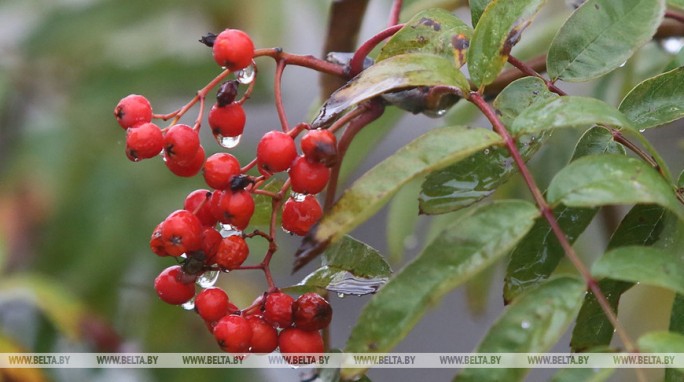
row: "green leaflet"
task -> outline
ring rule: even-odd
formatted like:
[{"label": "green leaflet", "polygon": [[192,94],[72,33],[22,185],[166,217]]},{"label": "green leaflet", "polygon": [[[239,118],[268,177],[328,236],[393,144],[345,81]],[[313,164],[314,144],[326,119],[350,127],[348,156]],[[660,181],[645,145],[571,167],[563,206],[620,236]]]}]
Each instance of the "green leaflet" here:
[{"label": "green leaflet", "polygon": [[684,66],[648,79],[640,83],[627,94],[620,104],[619,108],[637,129],[646,129],[662,125],[676,120],[684,116],[684,87],[680,85],[684,82]]},{"label": "green leaflet", "polygon": [[[651,332],[640,337],[637,342],[638,347],[642,352],[651,353],[667,353],[671,354],[676,353],[684,353],[684,335],[668,332]],[[684,372],[684,368],[677,368],[676,370],[680,372]]]}]

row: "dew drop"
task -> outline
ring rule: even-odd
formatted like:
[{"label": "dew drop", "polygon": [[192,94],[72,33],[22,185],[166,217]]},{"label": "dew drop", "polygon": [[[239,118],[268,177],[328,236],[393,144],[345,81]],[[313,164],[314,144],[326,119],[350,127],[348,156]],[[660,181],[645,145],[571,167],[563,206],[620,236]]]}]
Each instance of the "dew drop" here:
[{"label": "dew drop", "polygon": [[442,109],[431,110],[427,109],[422,112],[424,114],[429,117],[434,118],[442,117],[443,116],[447,113],[448,110],[449,109],[446,108]]},{"label": "dew drop", "polygon": [[521,327],[524,329],[529,329],[530,327],[530,323],[528,321],[524,321],[521,323]]},{"label": "dew drop", "polygon": [[189,258],[188,257],[186,253],[181,254],[179,257],[185,259]]},{"label": "dew drop", "polygon": [[626,61],[624,62],[618,66],[621,68],[624,67],[626,65]]},{"label": "dew drop", "polygon": [[295,201],[300,202],[304,201],[306,197],[306,195],[301,193],[293,192],[291,192],[291,196]]},{"label": "dew drop", "polygon": [[195,303],[194,296],[193,298],[186,302],[181,305],[182,308],[189,311],[194,309],[195,307]]},{"label": "dew drop", "polygon": [[485,155],[487,155],[491,152],[490,151],[489,149],[485,149],[484,152]]},{"label": "dew drop", "polygon": [[644,133],[646,130],[647,129],[639,129],[639,132]]},{"label": "dew drop", "polygon": [[236,80],[242,84],[249,84],[254,81],[256,75],[256,71],[255,70],[254,65],[249,65],[243,69],[236,72]]},{"label": "dew drop", "polygon": [[240,135],[233,137],[225,137],[219,134],[216,134],[215,137],[218,144],[223,147],[228,149],[236,147],[240,142],[242,135]]},{"label": "dew drop", "polygon": [[671,38],[667,38],[660,41],[661,46],[667,53],[672,54],[678,54],[684,46],[684,39],[677,37],[673,37]]},{"label": "dew drop", "polygon": [[238,229],[234,226],[229,224],[220,223],[219,226],[219,231],[223,238],[236,235],[241,235],[242,231]]},{"label": "dew drop", "polygon": [[340,298],[344,298],[345,296],[345,294],[343,293],[339,293],[336,295]]},{"label": "dew drop", "polygon": [[213,270],[209,271],[206,271],[199,276],[196,281],[196,284],[202,288],[208,288],[213,287],[216,283],[219,277],[220,273],[218,270]]}]

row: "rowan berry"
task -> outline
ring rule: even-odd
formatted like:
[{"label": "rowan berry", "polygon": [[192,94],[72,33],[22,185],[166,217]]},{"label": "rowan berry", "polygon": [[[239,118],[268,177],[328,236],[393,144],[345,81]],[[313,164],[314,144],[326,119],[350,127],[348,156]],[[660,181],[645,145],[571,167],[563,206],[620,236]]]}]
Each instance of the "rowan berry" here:
[{"label": "rowan berry", "polygon": [[165,269],[155,278],[154,285],[157,294],[164,302],[175,305],[179,305],[191,300],[195,293],[194,279],[186,277],[183,273],[180,265],[175,265]]},{"label": "rowan berry", "polygon": [[186,210],[177,210],[168,216],[161,225],[161,240],[164,246],[165,252],[171,256],[179,256],[184,253],[201,249],[202,226],[198,218],[190,212]]},{"label": "rowan berry", "polygon": [[316,194],[322,191],[326,186],[330,177],[330,169],[321,163],[311,162],[304,156],[298,156],[292,163],[289,170],[289,175],[291,183],[292,191],[305,194]]},{"label": "rowan berry", "polygon": [[199,173],[205,160],[205,152],[202,146],[200,145],[195,155],[195,158],[189,163],[185,164],[181,164],[177,162],[174,158],[169,156],[165,151],[164,153],[164,162],[167,168],[174,174],[178,176],[185,177],[191,177]]},{"label": "rowan berry", "polygon": [[250,351],[253,353],[271,353],[278,347],[278,334],[276,329],[271,325],[263,320],[263,317],[256,315],[252,315],[245,318],[252,328],[253,335],[251,341],[251,347]]},{"label": "rowan berry", "polygon": [[154,157],[160,154],[163,148],[164,140],[163,134],[158,126],[152,123],[146,122],[127,129],[126,134],[126,156],[132,161],[137,161]]},{"label": "rowan berry", "polygon": [[219,190],[223,190],[229,188],[231,184],[231,180],[234,176],[239,175],[241,170],[239,162],[233,155],[226,153],[216,153],[207,158],[204,164],[203,176],[208,186]]},{"label": "rowan berry", "polygon": [[277,327],[284,328],[289,327],[292,323],[292,305],[294,301],[294,298],[282,292],[274,292],[267,295],[264,302],[264,308],[263,317],[265,321]]},{"label": "rowan berry", "polygon": [[165,249],[164,242],[162,238],[162,233],[161,229],[163,222],[160,222],[156,227],[153,232],[151,236],[150,243],[150,247],[153,252],[154,253],[159,256],[169,256]]},{"label": "rowan berry", "polygon": [[215,257],[217,253],[220,244],[223,238],[219,231],[218,231],[212,227],[205,227],[202,233],[202,250],[205,254],[205,265],[211,265],[215,264]]},{"label": "rowan berry", "polygon": [[298,297],[293,304],[293,322],[295,327],[305,330],[311,331],[323,329],[328,327],[332,319],[332,309],[329,303],[323,297],[316,293],[310,292]]},{"label": "rowan berry", "polygon": [[301,201],[290,197],[283,205],[282,220],[282,229],[299,236],[305,236],[311,229],[311,227],[319,221],[323,213],[322,209],[316,198],[312,195],[305,195]]},{"label": "rowan berry", "polygon": [[231,353],[246,353],[249,351],[251,340],[253,335],[251,326],[244,317],[236,315],[226,315],[219,320],[214,327],[213,334],[222,350]]},{"label": "rowan berry", "polygon": [[214,136],[219,140],[225,137],[238,137],[243,133],[246,121],[246,116],[243,108],[241,104],[234,102],[221,107],[217,104],[211,107],[208,117],[208,122]]},{"label": "rowan berry", "polygon": [[233,71],[241,70],[251,64],[254,54],[254,45],[250,37],[244,31],[233,29],[226,29],[217,35],[214,40],[212,49],[214,58],[218,65]]},{"label": "rowan berry", "polygon": [[152,117],[152,108],[149,101],[144,96],[133,94],[131,94],[120,100],[114,110],[114,114],[120,126],[125,129],[143,123],[147,123],[151,121]]},{"label": "rowan berry", "polygon": [[186,196],[184,203],[184,209],[191,212],[197,216],[203,226],[212,227],[216,224],[217,221],[212,214],[209,201],[212,194],[209,190],[203,189],[197,189]]},{"label": "rowan berry", "polygon": [[309,161],[317,163],[322,163],[328,167],[332,167],[337,162],[337,144],[335,135],[328,130],[317,129],[308,131],[302,138],[300,143],[303,154]]},{"label": "rowan berry", "polygon": [[218,246],[214,260],[216,264],[225,269],[230,270],[237,268],[245,261],[249,254],[249,248],[245,240],[240,235],[232,235],[222,239]]},{"label": "rowan berry", "polygon": [[290,166],[292,162],[297,156],[296,145],[293,139],[287,134],[277,131],[270,131],[263,136],[257,146],[257,151],[256,156],[258,168],[260,172],[267,174],[279,172],[287,170]]},{"label": "rowan berry", "polygon": [[319,331],[308,331],[297,328],[287,328],[279,333],[279,342],[280,352],[284,354],[293,353],[323,353],[324,347],[322,336]]},{"label": "rowan berry", "polygon": [[217,321],[228,313],[229,306],[230,302],[227,293],[221,289],[216,287],[211,287],[201,291],[195,298],[195,308],[199,315],[206,321]]},{"label": "rowan berry", "polygon": [[200,141],[198,133],[190,126],[183,124],[177,124],[170,127],[166,132],[164,138],[164,149],[166,156],[180,166],[186,166],[193,162],[200,147]]},{"label": "rowan berry", "polygon": [[229,189],[222,191],[215,191],[210,201],[213,214],[218,221],[225,224],[229,224],[240,230],[244,230],[248,225],[251,218],[254,212],[255,206],[252,194],[245,190],[233,191]]}]

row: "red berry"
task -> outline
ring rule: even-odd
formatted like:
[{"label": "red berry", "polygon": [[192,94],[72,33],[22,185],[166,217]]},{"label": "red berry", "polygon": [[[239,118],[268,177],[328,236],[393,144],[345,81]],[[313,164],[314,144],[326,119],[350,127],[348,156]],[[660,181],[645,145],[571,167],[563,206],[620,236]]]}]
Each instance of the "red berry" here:
[{"label": "red berry", "polygon": [[322,191],[326,186],[330,177],[330,169],[321,163],[310,162],[303,156],[299,156],[293,161],[289,170],[289,175],[291,182],[291,187],[294,192],[306,194],[316,194]]},{"label": "red berry", "polygon": [[229,298],[225,291],[219,288],[213,287],[203,290],[195,297],[195,308],[200,316],[206,321],[216,321],[220,319],[228,313],[229,305]]},{"label": "red berry", "polygon": [[280,332],[279,337],[279,342],[280,352],[284,354],[293,353],[323,353],[324,349],[323,340],[321,334],[317,331],[307,331],[297,328],[287,328]]},{"label": "red berry", "polygon": [[184,203],[184,209],[191,212],[197,216],[203,226],[212,227],[216,224],[217,220],[213,216],[210,206],[210,199],[212,194],[209,190],[203,189],[197,189],[186,196]]},{"label": "red berry", "polygon": [[211,265],[215,264],[215,258],[220,244],[223,238],[217,230],[212,227],[205,227],[202,233],[202,250],[205,254],[205,265]]},{"label": "red berry", "polygon": [[300,201],[290,198],[283,204],[282,223],[283,229],[296,235],[303,236],[307,234],[311,229],[311,227],[319,221],[323,213],[320,205],[316,198],[312,195],[307,195]]},{"label": "red berry", "polygon": [[331,168],[337,162],[337,144],[335,135],[328,130],[318,129],[316,130],[311,130],[304,135],[301,140],[301,148],[304,155],[309,161],[317,163],[322,163]]},{"label": "red berry", "polygon": [[190,177],[195,175],[199,173],[202,168],[205,158],[205,152],[201,144],[198,149],[192,162],[185,164],[181,164],[177,162],[174,158],[169,156],[165,151],[164,154],[164,158],[165,164],[169,170],[173,173],[178,176],[185,177]]},{"label": "red berry", "polygon": [[251,347],[250,351],[253,353],[271,353],[278,347],[278,334],[276,329],[271,325],[263,320],[262,316],[254,315],[246,317],[246,318],[252,329],[253,334],[251,342]]},{"label": "red berry", "polygon": [[211,187],[216,189],[223,190],[230,187],[233,176],[239,175],[241,170],[239,162],[233,155],[226,153],[216,153],[207,158],[204,164],[203,176],[207,184]]},{"label": "red berry", "polygon": [[244,317],[236,315],[228,315],[221,318],[214,327],[213,334],[222,350],[232,353],[245,353],[249,351],[250,343],[253,335],[251,326]]},{"label": "red berry", "polygon": [[293,316],[294,326],[301,329],[311,331],[319,330],[328,327],[332,319],[332,309],[329,303],[321,296],[313,292],[309,292],[302,295],[293,302]]},{"label": "red berry", "polygon": [[296,145],[293,139],[287,134],[277,131],[270,131],[264,135],[258,144],[256,157],[259,171],[263,173],[272,173],[284,171],[288,169],[293,161],[297,156]]},{"label": "red berry", "polygon": [[245,240],[240,235],[232,235],[222,239],[218,246],[216,254],[214,258],[216,264],[225,269],[231,270],[237,268],[245,261],[249,254],[249,248]]},{"label": "red berry", "polygon": [[232,225],[239,230],[243,230],[247,227],[254,212],[255,206],[252,194],[245,190],[232,191],[228,189],[223,191],[217,191],[212,195],[211,204],[212,212],[219,222]]},{"label": "red berry", "polygon": [[264,304],[264,310],[263,317],[266,322],[281,328],[289,327],[292,323],[292,306],[294,299],[290,296],[281,292],[275,292],[267,295]]},{"label": "red berry", "polygon": [[202,226],[198,218],[190,212],[186,210],[177,210],[168,216],[161,225],[161,237],[166,253],[172,256],[179,256],[183,253],[200,250],[201,248]]},{"label": "red berry", "polygon": [[251,64],[254,53],[254,45],[250,37],[244,31],[233,29],[226,29],[217,35],[214,41],[212,49],[214,58],[218,65],[226,68],[232,71],[236,71],[244,68]]},{"label": "red berry", "polygon": [[154,285],[156,291],[159,297],[165,302],[175,305],[179,305],[191,300],[195,293],[194,279],[190,278],[183,274],[181,266],[175,265],[165,269],[155,278]]},{"label": "red berry", "polygon": [[224,137],[238,137],[243,133],[246,121],[246,116],[242,106],[238,103],[234,102],[221,107],[216,104],[211,108],[208,117],[208,122],[215,137],[219,140]]},{"label": "red berry", "polygon": [[163,222],[159,224],[154,230],[151,236],[150,243],[150,247],[153,252],[159,256],[169,256],[165,249],[164,242],[162,238],[162,233],[161,229]]},{"label": "red berry", "polygon": [[164,139],[164,148],[166,156],[180,166],[186,166],[193,162],[200,147],[200,141],[198,133],[190,126],[183,124],[178,124],[170,127],[166,132]]},{"label": "red berry", "polygon": [[126,133],[126,156],[132,161],[137,161],[154,157],[160,154],[163,148],[164,138],[162,133],[159,127],[152,123],[142,123],[128,129]]},{"label": "red berry", "polygon": [[144,96],[133,94],[131,94],[120,100],[114,110],[114,114],[121,127],[125,129],[143,123],[147,123],[151,121],[152,117],[152,108],[149,101]]}]

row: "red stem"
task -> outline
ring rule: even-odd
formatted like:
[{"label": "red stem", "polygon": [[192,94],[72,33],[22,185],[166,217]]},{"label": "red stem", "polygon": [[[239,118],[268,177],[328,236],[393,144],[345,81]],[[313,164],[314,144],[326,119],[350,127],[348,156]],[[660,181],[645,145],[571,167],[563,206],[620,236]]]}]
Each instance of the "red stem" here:
[{"label": "red stem", "polygon": [[388,24],[389,27],[399,24],[401,9],[403,4],[403,0],[394,0],[392,4],[392,7],[390,12],[390,16]]},{"label": "red stem", "polygon": [[671,10],[667,10],[665,13],[665,18],[669,18],[677,21],[681,23],[684,23],[684,15],[680,13]]},{"label": "red stem", "polygon": [[562,90],[555,85],[552,81],[548,80],[539,73],[525,63],[512,56],[508,56],[508,62],[514,66],[526,75],[536,77],[542,79],[545,83],[549,90],[559,95],[564,96],[568,94]]},{"label": "red stem", "polygon": [[363,69],[363,62],[368,55],[380,42],[393,35],[403,27],[403,24],[398,24],[387,28],[372,37],[361,45],[354,54],[349,64],[349,77],[353,77],[360,73]]},{"label": "red stem", "polygon": [[275,104],[276,108],[283,132],[287,133],[289,130],[289,126],[286,115],[282,97],[282,77],[286,64],[285,60],[279,60],[278,59],[274,78],[274,82]]},{"label": "red stem", "polygon": [[324,60],[319,59],[311,55],[297,55],[283,52],[281,48],[265,48],[255,50],[254,57],[260,57],[265,56],[273,58],[277,60],[283,60],[286,64],[300,66],[312,69],[321,72],[342,77],[346,77],[345,69],[341,66]]}]

